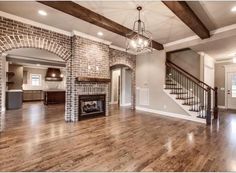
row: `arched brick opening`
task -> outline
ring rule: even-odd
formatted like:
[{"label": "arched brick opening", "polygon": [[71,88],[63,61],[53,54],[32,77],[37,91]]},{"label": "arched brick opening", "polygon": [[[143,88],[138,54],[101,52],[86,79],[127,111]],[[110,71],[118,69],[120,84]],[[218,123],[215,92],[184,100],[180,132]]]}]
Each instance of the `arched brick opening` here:
[{"label": "arched brick opening", "polygon": [[[12,35],[10,36],[4,36],[0,37],[0,57],[4,53],[11,50],[15,49],[24,48],[35,48],[45,50],[47,51],[55,54],[66,62],[66,74],[67,72],[66,79],[66,104],[65,106],[66,110],[65,115],[65,119],[66,121],[70,121],[71,108],[69,107],[72,101],[71,100],[72,85],[70,84],[71,80],[72,67],[71,66],[71,51],[67,48],[65,48],[59,44],[54,41],[51,41],[43,37],[40,37],[28,35]],[[2,114],[0,110],[0,131],[2,131],[2,124],[1,118],[2,120]],[[1,87],[3,87],[2,83],[0,83],[0,90],[2,94],[3,88]],[[2,105],[2,97],[0,97],[0,105]],[[0,71],[0,75],[3,75],[1,69]]]},{"label": "arched brick opening", "polygon": [[135,62],[131,61],[127,61],[127,58],[121,57],[122,58],[117,58],[116,61],[110,61],[110,70],[114,69],[116,67],[128,67],[131,71],[131,109],[135,109],[136,103],[136,90],[135,73]]},{"label": "arched brick opening", "polygon": [[46,38],[28,35],[12,35],[10,36],[6,36],[0,37],[0,54],[13,49],[22,48],[36,48],[46,50],[50,52],[55,54],[60,57],[64,60],[66,61],[70,58],[71,54],[71,52],[67,49],[64,48],[64,47],[53,41],[47,40]]}]

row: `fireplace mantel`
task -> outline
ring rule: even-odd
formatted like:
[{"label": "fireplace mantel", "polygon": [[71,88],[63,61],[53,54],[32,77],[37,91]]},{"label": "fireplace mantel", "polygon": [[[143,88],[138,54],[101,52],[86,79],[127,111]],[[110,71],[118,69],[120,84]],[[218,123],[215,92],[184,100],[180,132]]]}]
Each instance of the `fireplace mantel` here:
[{"label": "fireplace mantel", "polygon": [[112,80],[111,79],[107,78],[99,78],[85,77],[77,77],[76,80],[77,82],[82,83],[108,83]]}]

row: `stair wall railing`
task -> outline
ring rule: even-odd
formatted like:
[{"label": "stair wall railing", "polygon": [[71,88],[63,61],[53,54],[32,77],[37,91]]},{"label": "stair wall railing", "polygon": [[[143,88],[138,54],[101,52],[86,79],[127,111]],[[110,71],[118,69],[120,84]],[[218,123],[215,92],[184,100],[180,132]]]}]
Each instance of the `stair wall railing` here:
[{"label": "stair wall railing", "polygon": [[170,90],[171,88],[172,94],[176,94],[178,99],[184,100],[184,105],[188,105],[192,108],[188,111],[198,112],[198,118],[202,118],[206,119],[206,124],[211,124],[211,118],[212,112],[216,120],[218,118],[218,114],[217,87],[213,88],[208,85],[189,73],[187,72],[183,69],[170,61],[166,60],[166,85],[167,83]]}]

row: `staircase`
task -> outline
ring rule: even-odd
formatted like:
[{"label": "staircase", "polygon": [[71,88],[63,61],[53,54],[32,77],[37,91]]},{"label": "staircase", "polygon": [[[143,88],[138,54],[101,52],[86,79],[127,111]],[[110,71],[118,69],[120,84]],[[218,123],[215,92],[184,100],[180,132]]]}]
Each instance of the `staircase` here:
[{"label": "staircase", "polygon": [[168,60],[166,62],[166,78],[164,91],[180,106],[184,109],[189,116],[188,119],[192,119],[193,121],[204,122],[208,125],[210,125],[212,121],[212,116],[216,119],[218,118],[217,93],[217,87],[213,88],[198,79],[175,64]]}]

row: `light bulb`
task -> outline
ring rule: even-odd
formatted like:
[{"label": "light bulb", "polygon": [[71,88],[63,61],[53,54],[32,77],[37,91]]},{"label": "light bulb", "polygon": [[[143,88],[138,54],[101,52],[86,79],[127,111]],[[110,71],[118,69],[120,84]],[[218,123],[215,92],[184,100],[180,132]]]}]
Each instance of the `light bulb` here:
[{"label": "light bulb", "polygon": [[131,43],[132,47],[134,48],[138,47],[137,46],[134,40],[132,40]]},{"label": "light bulb", "polygon": [[140,38],[139,37],[138,43],[141,44],[142,44],[143,40]]},{"label": "light bulb", "polygon": [[52,75],[52,77],[55,77],[56,76],[54,72]]},{"label": "light bulb", "polygon": [[148,41],[146,39],[144,42],[144,46],[147,47],[148,45]]},{"label": "light bulb", "polygon": [[63,74],[60,74],[60,77],[63,78]]}]

